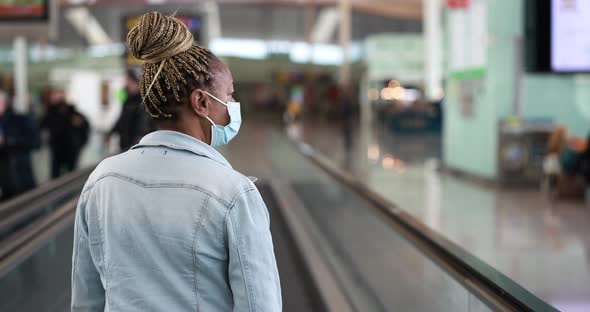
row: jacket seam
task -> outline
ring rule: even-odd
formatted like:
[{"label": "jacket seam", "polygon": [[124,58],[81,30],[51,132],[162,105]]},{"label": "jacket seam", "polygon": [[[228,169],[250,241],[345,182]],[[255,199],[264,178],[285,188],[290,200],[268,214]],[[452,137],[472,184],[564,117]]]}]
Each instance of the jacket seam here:
[{"label": "jacket seam", "polygon": [[[100,220],[97,220],[97,225],[99,232],[100,238],[101,258],[103,264],[102,267],[103,273],[105,277],[105,286],[104,284],[105,292],[105,303],[108,307],[109,311],[113,310],[112,309],[109,291],[109,281],[111,270],[108,269],[108,267],[105,255],[104,240],[103,231],[102,226]],[[98,217],[99,212],[95,210],[97,217]],[[86,208],[86,213],[88,213],[88,205]],[[94,193],[89,194],[94,196]],[[91,196],[89,196],[90,201]]]},{"label": "jacket seam", "polygon": [[231,201],[231,205],[230,203],[229,208],[230,210],[234,207],[237,200],[239,196],[245,195],[250,192],[257,190],[256,188],[250,188],[246,190],[235,195],[234,196]]},{"label": "jacket seam", "polygon": [[[80,238],[80,229],[77,225],[78,225],[76,221],[76,226],[74,233],[74,245],[75,255],[74,260],[72,266],[72,285],[73,285],[76,275],[78,266],[77,263],[78,263],[78,259],[80,256],[80,246],[79,242]],[[84,197],[81,195],[80,199],[83,204],[85,205]],[[85,219],[85,216],[80,216],[81,218],[84,217]]]},{"label": "jacket seam", "polygon": [[[198,191],[203,193],[213,198],[224,205],[226,208],[231,206],[229,202],[196,185],[190,184],[170,182],[146,183],[130,177],[123,175],[115,173],[108,173],[100,175],[92,184],[87,186],[83,193],[94,187],[99,181],[105,178],[110,177],[118,178],[125,181],[132,183],[144,188],[175,188],[190,189]],[[238,196],[234,196],[235,199]]]},{"label": "jacket seam", "polygon": [[238,257],[238,259],[242,273],[242,277],[244,281],[244,285],[248,302],[249,308],[250,311],[254,311],[253,306],[252,308],[251,294],[251,290],[249,289],[249,285],[247,277],[247,266],[242,260],[242,255],[240,247],[239,238],[239,237],[236,232],[235,226],[233,226],[234,223],[233,218],[231,212],[229,212],[229,217],[232,224],[232,230],[236,239],[236,243],[235,243],[237,251]]},{"label": "jacket seam", "polygon": [[196,311],[199,311],[199,283],[198,278],[200,262],[197,256],[198,236],[202,225],[202,221],[208,207],[208,204],[210,197],[209,195],[205,200],[203,208],[198,218],[194,233],[193,242],[192,255],[193,253],[193,287],[195,292],[196,300]]},{"label": "jacket seam", "polygon": [[209,155],[204,152],[200,152],[196,149],[186,146],[169,143],[149,143],[139,143],[135,146],[132,147],[132,149],[135,149],[143,147],[165,147],[170,148],[176,150],[187,151],[198,156],[205,157],[217,163],[227,167],[231,168],[231,165],[226,161],[224,162],[220,160],[216,159],[214,155]]}]

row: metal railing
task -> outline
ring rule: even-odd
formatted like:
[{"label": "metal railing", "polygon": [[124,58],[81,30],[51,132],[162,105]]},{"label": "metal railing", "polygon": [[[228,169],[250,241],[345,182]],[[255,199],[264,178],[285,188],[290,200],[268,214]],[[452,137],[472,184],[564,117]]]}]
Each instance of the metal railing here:
[{"label": "metal railing", "polygon": [[0,205],[0,277],[4,276],[19,264],[25,260],[52,237],[73,223],[77,201],[84,184],[94,167],[88,167],[66,175],[60,178],[47,183],[31,191]]},{"label": "metal railing", "polygon": [[330,175],[353,190],[371,203],[376,213],[382,217],[388,224],[405,237],[426,255],[452,276],[467,289],[494,310],[499,311],[558,311],[500,272],[459,246],[429,228],[421,222],[366,186],[351,175],[336,167],[331,161],[307,144],[294,140],[297,149],[305,156]]},{"label": "metal railing", "polygon": [[62,204],[74,194],[80,191],[89,175],[94,167],[89,167],[68,174],[42,185],[39,187],[0,205],[0,241],[5,236],[11,232],[17,227],[27,223],[31,219],[41,214],[45,213]]}]

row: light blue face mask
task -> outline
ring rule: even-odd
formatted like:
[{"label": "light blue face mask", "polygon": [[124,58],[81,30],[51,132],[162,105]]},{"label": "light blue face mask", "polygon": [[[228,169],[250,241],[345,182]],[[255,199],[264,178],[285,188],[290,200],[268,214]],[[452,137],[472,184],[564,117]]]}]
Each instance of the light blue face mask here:
[{"label": "light blue face mask", "polygon": [[220,103],[226,106],[230,117],[230,123],[225,126],[215,124],[210,118],[206,116],[207,120],[212,124],[211,136],[211,146],[216,147],[221,146],[227,144],[238,134],[242,121],[241,117],[240,102],[228,102],[226,103],[222,101],[208,92],[204,92]]}]

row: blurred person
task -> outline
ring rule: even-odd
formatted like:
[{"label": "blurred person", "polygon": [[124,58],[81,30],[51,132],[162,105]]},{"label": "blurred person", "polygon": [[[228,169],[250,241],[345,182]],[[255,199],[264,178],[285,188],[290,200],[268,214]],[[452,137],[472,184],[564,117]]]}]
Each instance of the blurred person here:
[{"label": "blurred person", "polygon": [[44,109],[47,110],[51,104],[51,95],[53,91],[53,90],[50,86],[46,86],[41,89],[39,98],[40,100],[40,102]]},{"label": "blurred person", "polygon": [[543,189],[552,190],[557,196],[578,196],[585,192],[583,188],[588,185],[588,180],[590,168],[588,141],[582,138],[568,135],[567,128],[561,126],[555,128],[549,136],[545,157],[543,161],[543,170],[544,178],[542,182]]},{"label": "blurred person", "polygon": [[119,134],[119,143],[120,151],[124,152],[128,150],[134,145],[138,143],[143,136],[155,130],[156,126],[152,119],[146,114],[142,107],[142,98],[140,92],[139,80],[136,75],[132,70],[128,70],[126,74],[125,89],[127,96],[123,104],[122,112],[111,133],[115,133]]},{"label": "blurred person", "polygon": [[122,112],[118,111],[117,112],[119,103],[113,103],[116,101],[113,94],[110,81],[106,80],[101,82],[100,93],[100,106],[93,129],[93,138],[91,138],[91,142],[97,142],[96,146],[97,150],[96,152],[102,159],[111,153],[111,141],[110,139],[114,125],[118,118],[118,115]]},{"label": "blurred person", "polygon": [[344,140],[345,149],[347,153],[352,150],[353,138],[354,110],[353,112],[353,95],[352,88],[350,84],[346,84],[340,87],[339,97],[339,101],[341,128]]},{"label": "blurred person", "polygon": [[28,116],[24,115],[16,114],[13,110],[7,94],[0,89],[0,199],[6,199],[35,188],[36,185],[33,173],[31,158],[31,151],[40,147],[41,143],[40,132],[34,120]]},{"label": "blurred person", "polygon": [[180,20],[154,12],[143,15],[127,37],[127,44],[132,54],[145,62],[140,80],[141,94],[145,100],[145,110],[157,122],[159,130],[147,135],[128,151],[103,161],[90,176],[82,192],[76,214],[73,257],[71,311],[281,311],[282,304],[279,277],[273,249],[268,212],[261,196],[253,182],[235,170],[215,148],[228,143],[238,133],[241,123],[240,104],[233,99],[233,79],[228,67],[208,50],[195,44],[193,36]]},{"label": "blurred person", "polygon": [[586,204],[590,206],[590,143],[590,133],[586,139],[587,144],[585,150],[580,154],[579,159],[579,164],[580,174],[583,176],[585,185],[584,195]]},{"label": "blurred person", "polygon": [[109,81],[102,81],[100,89],[100,105],[98,122],[95,126],[95,131],[96,135],[100,138],[100,143],[98,149],[98,153],[103,157],[107,156],[109,141],[109,132],[110,128],[108,124],[108,117],[109,110],[111,103],[111,94],[109,85]]},{"label": "blurred person", "polygon": [[555,174],[564,174],[570,176],[580,173],[579,171],[580,159],[586,149],[588,144],[586,140],[582,138],[568,135],[567,128],[561,126],[554,129],[551,134],[548,142],[545,163],[544,165],[546,173]]},{"label": "blurred person", "polygon": [[302,116],[303,112],[303,89],[301,85],[291,86],[290,95],[290,99],[287,105],[286,110],[283,115],[283,121],[288,124],[292,122],[295,122],[300,120]]},{"label": "blurred person", "polygon": [[348,83],[339,86],[338,99],[339,104],[338,107],[338,115],[344,146],[344,166],[347,170],[352,172],[354,159],[353,154],[353,133],[354,119],[352,86]]},{"label": "blurred person", "polygon": [[73,105],[67,103],[64,90],[58,88],[52,90],[50,96],[46,113],[41,123],[43,129],[47,129],[49,133],[49,144],[51,155],[51,174],[52,178],[56,178],[60,176],[65,172],[71,172],[76,169],[80,153],[82,149],[88,140],[89,132],[89,125],[87,120],[82,114],[77,111]]}]

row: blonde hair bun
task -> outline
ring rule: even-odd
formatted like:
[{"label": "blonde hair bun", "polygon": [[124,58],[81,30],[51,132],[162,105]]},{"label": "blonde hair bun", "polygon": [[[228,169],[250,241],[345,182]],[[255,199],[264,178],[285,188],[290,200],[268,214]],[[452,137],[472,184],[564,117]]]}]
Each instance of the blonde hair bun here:
[{"label": "blonde hair bun", "polygon": [[182,22],[173,16],[165,16],[157,12],[152,12],[143,15],[139,20],[139,24],[132,28],[127,36],[127,44],[132,55],[136,58],[151,63],[157,63],[189,50],[193,45],[194,39],[192,34]]},{"label": "blonde hair bun", "polygon": [[195,44],[193,36],[184,24],[174,16],[165,16],[157,12],[146,13],[141,17],[138,25],[131,29],[127,36],[127,44],[133,56],[146,62],[142,65],[140,81],[140,92],[143,98],[142,104],[149,115],[156,119],[173,117],[175,113],[175,108],[182,104],[190,92],[192,87],[196,85],[206,86],[210,82],[209,61],[216,57],[208,50]]}]

